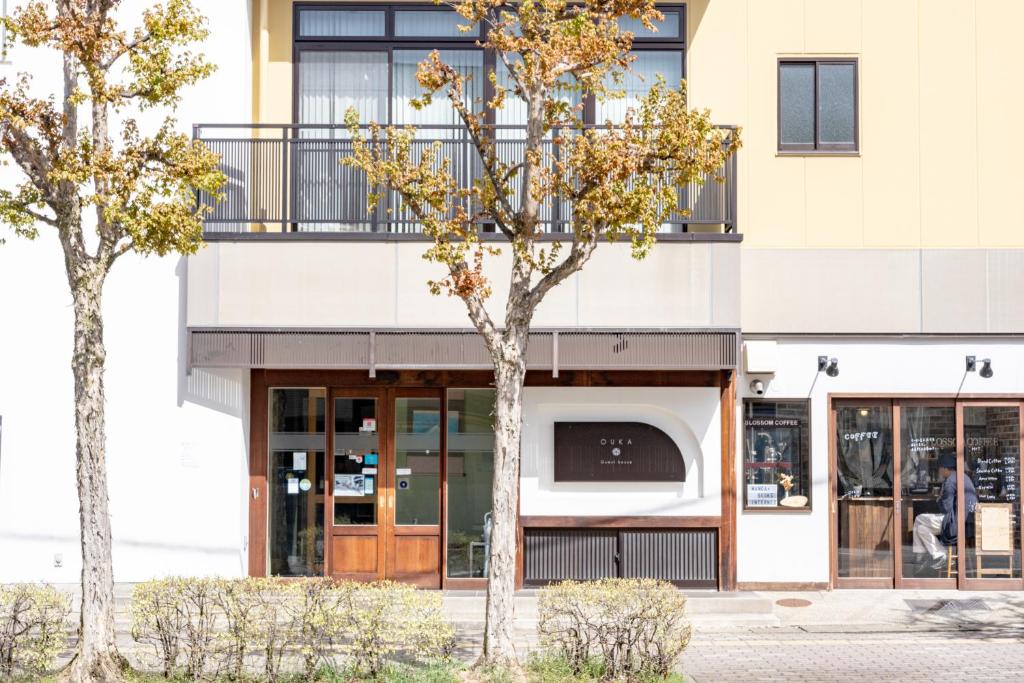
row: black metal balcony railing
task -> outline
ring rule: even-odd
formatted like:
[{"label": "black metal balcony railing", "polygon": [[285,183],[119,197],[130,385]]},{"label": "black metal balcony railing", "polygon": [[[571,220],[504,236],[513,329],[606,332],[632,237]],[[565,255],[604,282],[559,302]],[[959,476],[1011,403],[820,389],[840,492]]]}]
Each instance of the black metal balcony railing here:
[{"label": "black metal balcony railing", "polygon": [[[198,199],[215,207],[205,221],[207,235],[258,232],[291,233],[337,233],[416,234],[420,226],[403,206],[396,192],[387,192],[372,215],[367,213],[367,194],[371,190],[363,172],[338,162],[352,150],[348,132],[342,125],[202,124],[194,126],[194,135],[220,156],[220,167],[228,178],[223,202],[215,203],[202,193]],[[736,156],[732,154],[723,170],[724,184],[711,180],[678,188],[677,206],[688,209],[690,214],[674,213],[662,228],[666,232],[687,232],[692,225],[717,226],[724,232],[736,232]],[[468,187],[482,172],[481,161],[463,129],[458,126],[420,126],[413,151],[440,142],[440,157],[450,159],[451,170],[462,186]],[[522,127],[498,126],[495,133],[499,156],[507,161],[521,160],[524,144]],[[543,228],[550,233],[570,230],[571,205],[556,200],[542,207]],[[551,153],[558,154],[558,148],[550,141]]]}]

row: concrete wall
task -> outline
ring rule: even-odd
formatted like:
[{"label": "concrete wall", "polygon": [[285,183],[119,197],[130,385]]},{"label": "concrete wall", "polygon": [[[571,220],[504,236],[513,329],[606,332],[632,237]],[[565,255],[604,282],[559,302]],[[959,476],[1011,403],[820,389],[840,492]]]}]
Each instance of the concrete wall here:
[{"label": "concrete wall", "polygon": [[774,333],[972,334],[1024,332],[1024,308],[1019,297],[1024,289],[1024,250],[1014,249],[742,249],[742,327],[745,334]]},{"label": "concrete wall", "polygon": [[[719,388],[567,388],[527,387],[524,396],[524,421],[522,442],[521,515],[556,515],[605,516],[634,515],[669,516],[716,516],[721,514],[721,432]],[[653,425],[667,433],[679,447],[686,464],[686,482],[608,483],[554,482],[554,425],[555,421],[635,421]]]},{"label": "concrete wall", "polygon": [[[469,327],[465,306],[458,298],[430,295],[426,282],[445,277],[444,267],[423,260],[423,242],[303,242],[284,244],[272,242],[219,242],[210,244],[188,262],[188,324],[195,326],[320,326]],[[630,257],[628,244],[601,245],[585,268],[550,293],[538,309],[534,324],[543,327],[651,327],[712,326],[735,327],[739,325],[739,243],[667,242],[658,245],[642,263]],[[493,258],[491,314],[500,322],[507,293],[508,253]]]},{"label": "concrete wall", "polygon": [[[740,374],[739,398],[752,398],[749,388],[752,379],[761,379],[768,387],[764,398],[811,399],[811,450],[812,508],[807,512],[742,511],[742,491],[737,500],[738,574],[739,582],[826,582],[829,578],[828,458],[829,454],[828,404],[829,394],[859,393],[872,395],[891,394],[1020,394],[1024,383],[1024,339],[921,339],[913,340],[810,338],[782,338],[778,340],[778,371],[775,376]],[[964,374],[965,355],[991,358],[994,376],[986,380],[976,373]],[[817,355],[838,358],[840,373],[835,378],[817,372]],[[742,482],[742,406],[737,411],[737,482]]]},{"label": "concrete wall", "polygon": [[[186,274],[183,257],[143,258],[128,256],[117,263],[105,289],[108,464],[116,581],[134,581],[169,573],[238,575],[245,573],[247,541],[247,375],[237,371],[185,373]],[[72,310],[59,244],[45,225],[35,243],[16,238],[0,225],[0,293],[0,415],[3,419],[0,471],[0,581],[35,580],[72,583],[80,579],[79,521],[75,477],[75,444],[71,370]],[[219,68],[212,78],[187,93],[176,115],[186,133],[192,121],[227,117],[239,119],[249,117],[249,41],[245,0],[204,0],[196,4],[208,16],[214,37],[204,49]],[[49,52],[15,48],[0,69],[0,79],[26,70],[34,73],[40,94],[60,80],[59,60]],[[148,3],[127,2],[119,15],[130,22]],[[18,179],[12,167],[0,168],[0,187]],[[163,112],[146,114],[144,127],[156,122]]]}]

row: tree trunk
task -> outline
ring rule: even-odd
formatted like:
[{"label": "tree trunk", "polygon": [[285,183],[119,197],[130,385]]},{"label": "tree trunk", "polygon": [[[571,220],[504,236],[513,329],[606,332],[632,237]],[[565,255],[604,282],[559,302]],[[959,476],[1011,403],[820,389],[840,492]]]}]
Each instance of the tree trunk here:
[{"label": "tree trunk", "polygon": [[75,656],[65,673],[65,678],[74,681],[109,681],[121,679],[126,663],[116,649],[110,524],[105,456],[105,398],[103,377],[105,361],[101,304],[105,272],[100,264],[90,261],[77,267],[68,264],[75,314],[73,368],[75,392],[77,483],[80,506],[80,522],[82,561],[81,589],[82,593],[79,639]]},{"label": "tree trunk", "polygon": [[485,628],[482,659],[484,664],[518,669],[513,636],[517,532],[523,387],[525,378],[526,334],[515,335],[503,349],[503,357],[495,359],[495,446],[490,549]]}]

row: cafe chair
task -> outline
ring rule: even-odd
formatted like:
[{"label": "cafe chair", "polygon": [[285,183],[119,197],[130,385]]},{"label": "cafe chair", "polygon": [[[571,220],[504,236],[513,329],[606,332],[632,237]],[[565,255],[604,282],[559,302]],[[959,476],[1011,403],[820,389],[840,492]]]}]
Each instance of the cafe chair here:
[{"label": "cafe chair", "polygon": [[946,557],[947,563],[946,574],[946,578],[953,578],[956,571],[956,566],[955,561],[958,560],[957,543],[946,544]]},{"label": "cafe chair", "polygon": [[[976,576],[982,578],[987,575],[1001,575],[1012,577],[1014,556],[1012,503],[978,503],[975,509],[975,538]],[[992,557],[1006,558],[1007,566],[983,567],[984,559]]]}]

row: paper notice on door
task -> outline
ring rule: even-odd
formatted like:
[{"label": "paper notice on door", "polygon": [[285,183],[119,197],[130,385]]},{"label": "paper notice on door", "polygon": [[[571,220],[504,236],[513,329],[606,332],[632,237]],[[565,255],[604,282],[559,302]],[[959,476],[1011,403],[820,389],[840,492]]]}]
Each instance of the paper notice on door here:
[{"label": "paper notice on door", "polygon": [[377,473],[377,468],[362,467],[362,474],[365,475],[376,475]]},{"label": "paper notice on door", "polygon": [[408,476],[412,475],[412,468],[396,468],[396,476]]},{"label": "paper notice on door", "polygon": [[364,496],[364,476],[361,474],[340,474],[336,473],[334,476],[334,488],[333,492],[334,496]]},{"label": "paper notice on door", "polygon": [[296,471],[305,471],[307,467],[307,452],[293,452],[293,460],[292,469]]},{"label": "paper notice on door", "polygon": [[364,484],[363,493],[366,495],[374,495],[374,477],[370,476],[366,476],[364,480]]},{"label": "paper notice on door", "polygon": [[289,495],[294,494],[298,494],[300,491],[299,483],[299,479],[295,478],[287,479],[287,492]]}]

